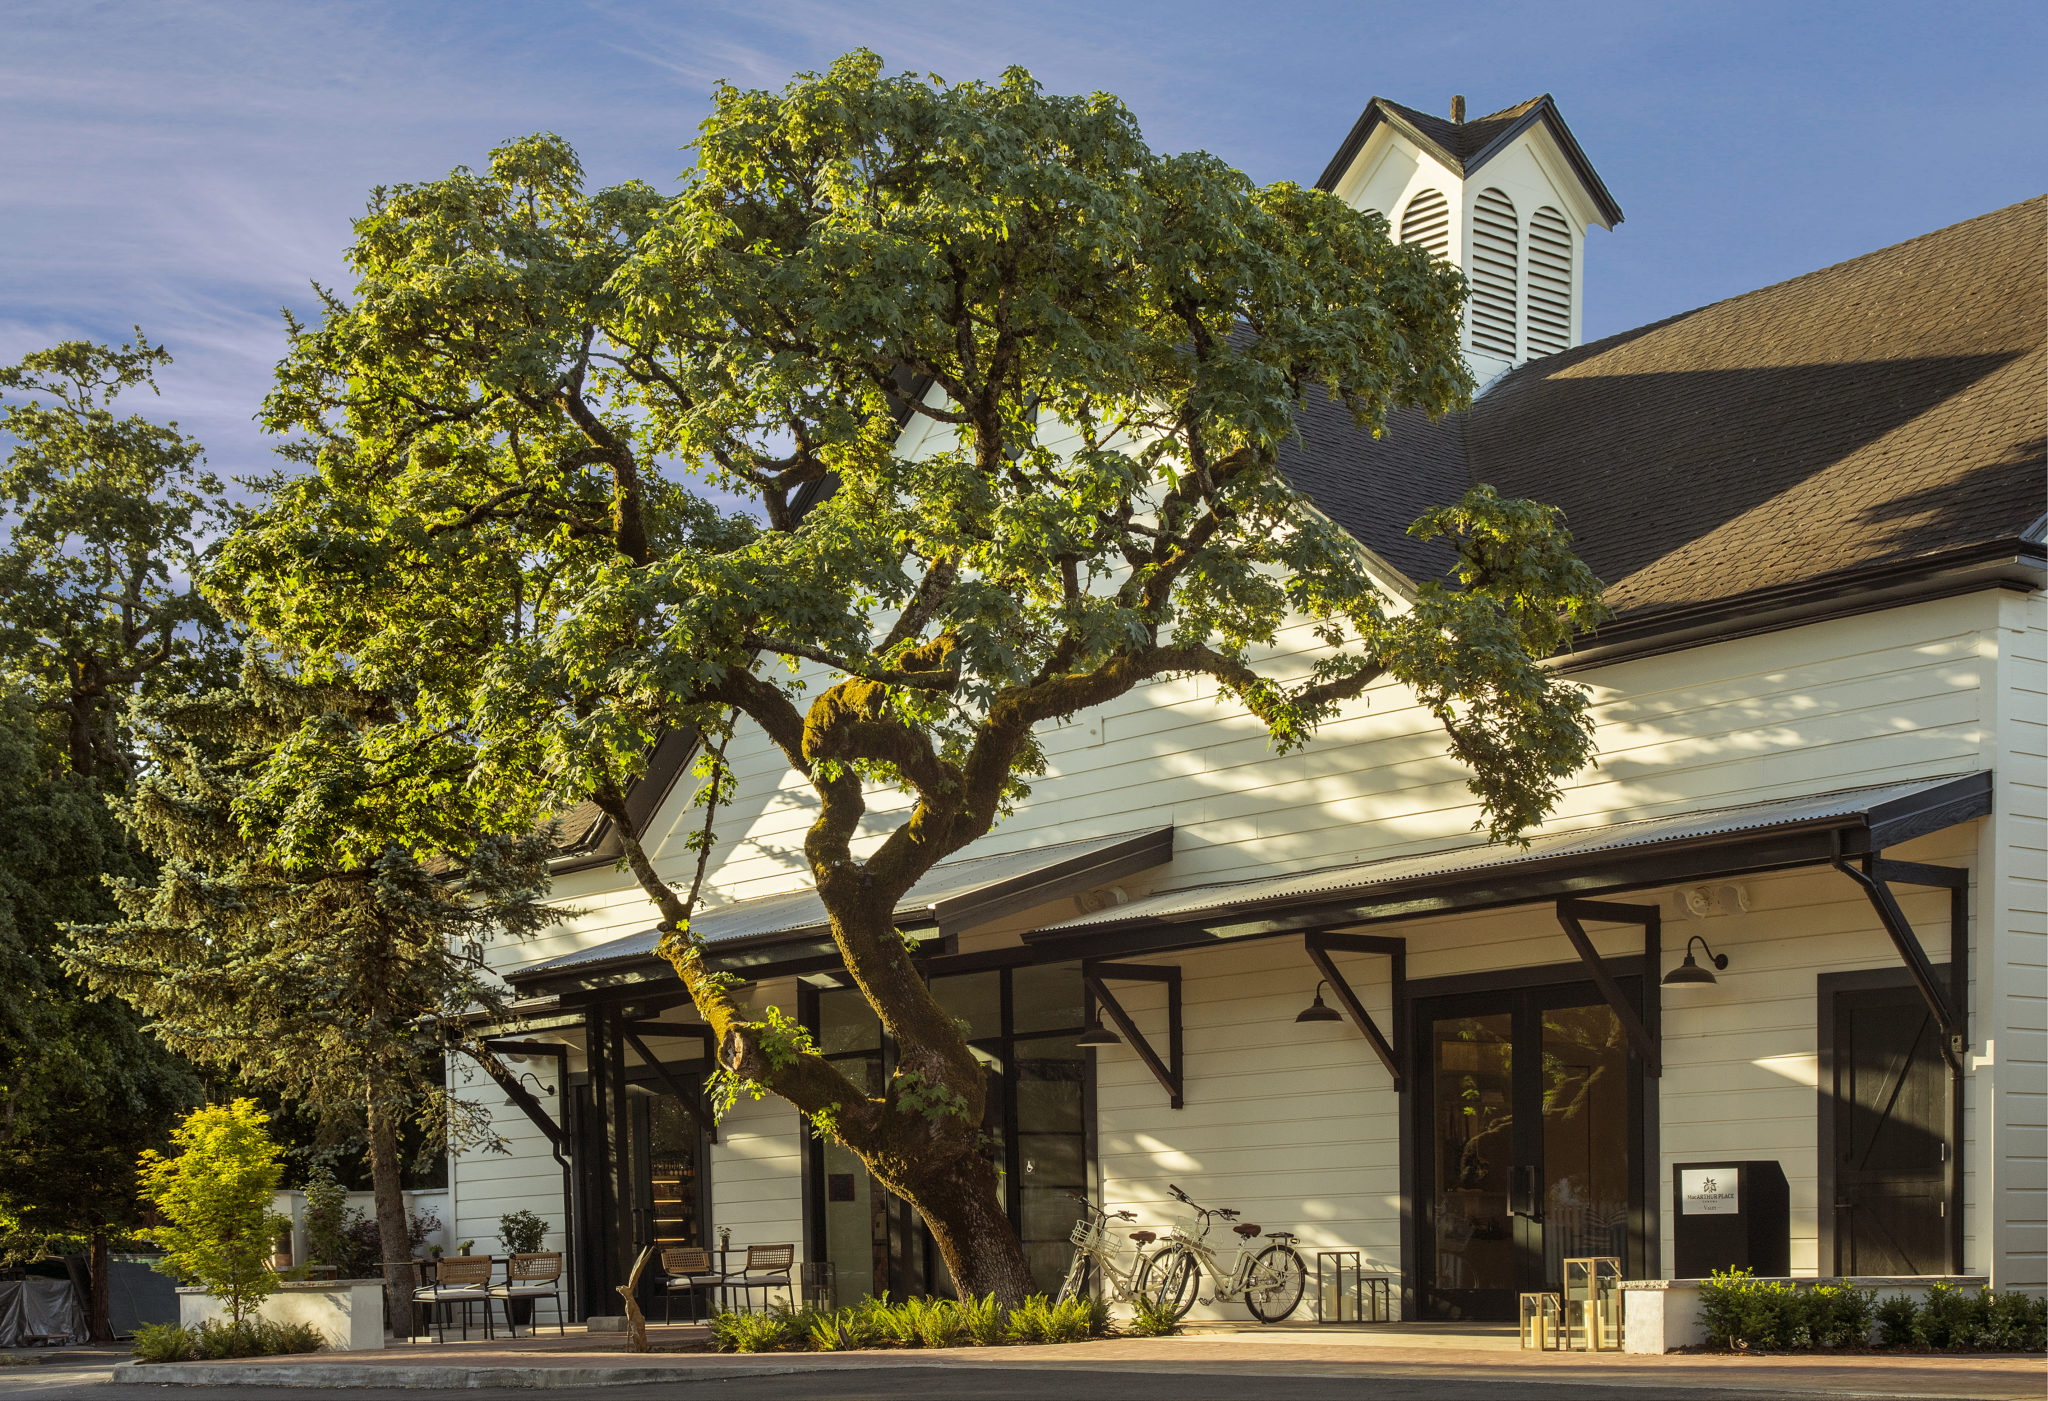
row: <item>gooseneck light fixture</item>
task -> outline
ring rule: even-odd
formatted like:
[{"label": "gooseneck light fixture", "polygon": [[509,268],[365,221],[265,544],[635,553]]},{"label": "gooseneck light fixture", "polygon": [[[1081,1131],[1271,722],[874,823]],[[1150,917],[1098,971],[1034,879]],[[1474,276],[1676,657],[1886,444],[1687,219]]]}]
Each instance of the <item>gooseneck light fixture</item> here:
[{"label": "gooseneck light fixture", "polygon": [[1333,1022],[1342,1020],[1342,1014],[1336,1009],[1329,1007],[1322,999],[1322,990],[1327,984],[1327,980],[1323,980],[1318,983],[1312,1004],[1297,1015],[1295,1023]]},{"label": "gooseneck light fixture", "polygon": [[1103,1026],[1099,1010],[1094,1015],[1090,1025],[1075,1041],[1078,1046],[1090,1048],[1121,1044],[1121,1038],[1117,1033]]},{"label": "gooseneck light fixture", "polygon": [[1714,954],[1701,935],[1693,935],[1688,942],[1683,963],[1661,979],[1662,986],[1713,985],[1717,983],[1715,972],[1698,964],[1693,957],[1692,946],[1697,944],[1716,970],[1725,970],[1728,964],[1728,956]]}]

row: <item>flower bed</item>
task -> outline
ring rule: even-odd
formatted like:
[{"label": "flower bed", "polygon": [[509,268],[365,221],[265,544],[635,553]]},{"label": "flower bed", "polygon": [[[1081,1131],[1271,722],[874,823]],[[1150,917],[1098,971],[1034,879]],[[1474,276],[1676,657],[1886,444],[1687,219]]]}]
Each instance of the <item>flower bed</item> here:
[{"label": "flower bed", "polygon": [[1708,1347],[1742,1351],[1858,1350],[1874,1343],[1885,1348],[1948,1351],[2040,1352],[2048,1345],[2048,1301],[2014,1292],[1996,1294],[1988,1288],[1966,1289],[1940,1280],[1929,1285],[1922,1300],[1898,1293],[1879,1299],[1875,1290],[1834,1283],[1803,1285],[1780,1279],[1755,1279],[1746,1270],[1716,1274],[1698,1287]]},{"label": "flower bed", "polygon": [[[1109,1305],[1095,1299],[1073,1299],[1055,1305],[1044,1295],[1033,1295],[1014,1309],[1004,1309],[992,1295],[982,1299],[911,1298],[892,1303],[884,1297],[872,1297],[832,1311],[780,1307],[765,1313],[721,1313],[711,1320],[712,1347],[721,1352],[840,1351],[886,1348],[941,1348],[1079,1342],[1112,1334]],[[1177,1323],[1138,1302],[1136,1319],[1124,1331],[1146,1336],[1175,1332]]]}]

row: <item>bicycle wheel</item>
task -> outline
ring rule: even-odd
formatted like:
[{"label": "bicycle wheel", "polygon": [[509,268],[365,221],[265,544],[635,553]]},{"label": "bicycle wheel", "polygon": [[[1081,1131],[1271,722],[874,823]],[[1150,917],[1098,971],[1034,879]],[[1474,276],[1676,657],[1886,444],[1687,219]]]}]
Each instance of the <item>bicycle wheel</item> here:
[{"label": "bicycle wheel", "polygon": [[1305,1290],[1306,1268],[1302,1257],[1291,1247],[1273,1244],[1258,1254],[1249,1277],[1252,1282],[1244,1295],[1247,1308],[1262,1323],[1278,1322],[1291,1314],[1299,1304]]},{"label": "bicycle wheel", "polygon": [[1200,1269],[1193,1252],[1184,1246],[1174,1246],[1154,1257],[1147,1275],[1145,1293],[1155,1310],[1179,1320],[1192,1308],[1199,1290]]},{"label": "bicycle wheel", "polygon": [[1077,1250],[1066,1277],[1057,1294],[1055,1303],[1063,1303],[1073,1298],[1091,1296],[1095,1266],[1092,1257]]}]

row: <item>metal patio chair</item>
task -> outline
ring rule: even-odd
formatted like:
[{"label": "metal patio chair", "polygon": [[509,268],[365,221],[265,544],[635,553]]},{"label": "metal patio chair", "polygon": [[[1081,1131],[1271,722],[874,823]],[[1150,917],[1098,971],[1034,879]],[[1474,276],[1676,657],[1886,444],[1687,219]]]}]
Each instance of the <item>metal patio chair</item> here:
[{"label": "metal patio chair", "polygon": [[779,1286],[793,1293],[792,1269],[795,1257],[795,1246],[791,1244],[749,1245],[742,1269],[728,1274],[723,1281],[726,1292],[739,1291],[743,1308],[752,1312],[752,1290],[762,1290],[762,1309],[767,1310],[772,1289]]},{"label": "metal patio chair", "polygon": [[458,1256],[445,1256],[438,1262],[432,1282],[416,1290],[413,1296],[414,1302],[428,1305],[434,1310],[437,1340],[445,1343],[446,1308],[459,1304],[462,1309],[461,1336],[466,1341],[469,1304],[476,1303],[484,1304],[484,1328],[486,1340],[494,1337],[491,1317],[493,1260],[488,1256]]},{"label": "metal patio chair", "polygon": [[[505,1281],[493,1287],[490,1294],[505,1303],[508,1331],[513,1337],[517,1335],[512,1303],[519,1300],[535,1306],[540,1299],[552,1299],[556,1308],[559,1334],[566,1331],[560,1288],[563,1265],[561,1252],[538,1252],[510,1256]],[[529,1318],[529,1337],[538,1331],[537,1309]]]},{"label": "metal patio chair", "polygon": [[710,1250],[691,1247],[670,1247],[661,1252],[662,1286],[664,1297],[664,1323],[672,1322],[673,1302],[678,1292],[688,1295],[692,1322],[702,1322],[706,1314],[700,1303],[706,1291],[716,1290],[723,1286],[726,1276],[713,1266]]}]

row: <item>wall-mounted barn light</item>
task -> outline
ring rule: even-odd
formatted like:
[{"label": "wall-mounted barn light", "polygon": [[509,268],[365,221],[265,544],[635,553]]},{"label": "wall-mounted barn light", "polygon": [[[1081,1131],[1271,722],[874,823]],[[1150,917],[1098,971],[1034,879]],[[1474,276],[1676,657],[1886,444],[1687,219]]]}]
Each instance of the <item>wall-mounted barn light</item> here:
[{"label": "wall-mounted barn light", "polygon": [[1693,935],[1688,942],[1683,962],[1661,980],[1663,986],[1710,985],[1717,983],[1715,972],[1698,964],[1693,957],[1692,946],[1698,944],[1716,970],[1725,970],[1728,963],[1728,956],[1714,954],[1702,936]]},{"label": "wall-mounted barn light", "polygon": [[1327,984],[1327,979],[1318,983],[1312,1004],[1297,1015],[1295,1023],[1333,1022],[1342,1020],[1342,1014],[1336,1009],[1325,1004],[1322,998],[1322,990]]}]

